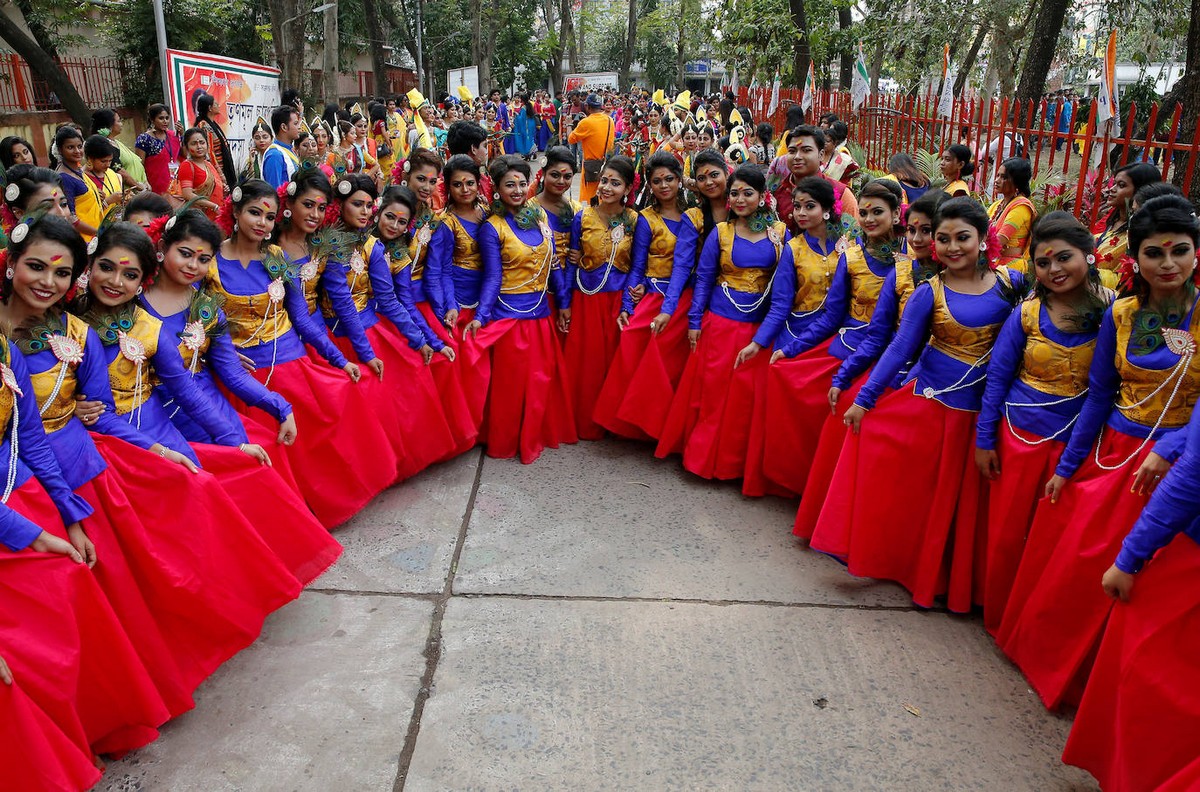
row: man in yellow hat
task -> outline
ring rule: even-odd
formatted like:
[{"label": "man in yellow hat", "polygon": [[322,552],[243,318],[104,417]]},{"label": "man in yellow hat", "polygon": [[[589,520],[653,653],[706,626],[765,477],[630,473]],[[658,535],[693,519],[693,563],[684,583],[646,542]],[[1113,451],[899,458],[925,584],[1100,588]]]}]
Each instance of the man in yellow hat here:
[{"label": "man in yellow hat", "polygon": [[413,147],[419,147],[433,150],[436,146],[436,138],[430,126],[434,119],[434,109],[417,88],[415,88],[406,93],[413,112],[413,124],[408,134],[408,145],[410,152]]}]

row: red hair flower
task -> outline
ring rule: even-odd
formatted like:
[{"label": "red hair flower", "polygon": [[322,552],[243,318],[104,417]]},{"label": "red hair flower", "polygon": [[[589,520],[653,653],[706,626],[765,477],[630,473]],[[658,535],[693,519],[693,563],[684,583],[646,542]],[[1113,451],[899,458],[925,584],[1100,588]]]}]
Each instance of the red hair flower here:
[{"label": "red hair flower", "polygon": [[984,251],[986,258],[988,267],[993,270],[998,267],[1002,246],[995,227],[991,226],[989,228],[986,240],[986,250]]},{"label": "red hair flower", "polygon": [[160,245],[163,234],[167,223],[173,215],[169,215],[158,217],[151,221],[149,225],[146,229],[147,234],[156,246]]},{"label": "red hair flower", "polygon": [[233,235],[234,220],[233,213],[233,203],[230,195],[226,195],[215,222],[227,238]]}]

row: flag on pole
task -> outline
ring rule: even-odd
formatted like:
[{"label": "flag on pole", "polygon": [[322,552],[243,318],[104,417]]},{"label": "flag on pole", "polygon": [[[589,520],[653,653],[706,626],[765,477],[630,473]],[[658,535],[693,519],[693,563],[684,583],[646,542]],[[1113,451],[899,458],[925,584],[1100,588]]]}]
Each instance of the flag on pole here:
[{"label": "flag on pole", "polygon": [[945,80],[950,66],[950,46],[948,43],[944,45],[942,79]]},{"label": "flag on pole", "polygon": [[870,82],[865,59],[860,41],[858,45],[858,55],[854,67],[851,89],[852,107],[855,111],[866,102],[870,92]]},{"label": "flag on pole", "polygon": [[1114,132],[1118,130],[1120,125],[1118,94],[1115,76],[1116,54],[1116,39],[1117,33],[1115,28],[1110,35],[1101,71],[1099,94],[1097,98],[1097,122],[1099,126],[1112,121]]},{"label": "flag on pole", "polygon": [[779,72],[776,70],[775,78],[772,85],[770,103],[766,114],[768,117],[774,115],[779,107],[781,83]]},{"label": "flag on pole", "polygon": [[739,88],[739,82],[738,69],[735,65],[733,72],[730,90],[736,95]]},{"label": "flag on pole", "polygon": [[801,104],[802,110],[806,112],[814,106],[815,76],[815,68],[814,64],[810,59],[810,64],[804,85]]},{"label": "flag on pole", "polygon": [[951,63],[944,76],[942,90],[938,105],[938,116],[945,118],[950,118],[953,114],[954,98],[954,88],[957,76],[957,71]]}]

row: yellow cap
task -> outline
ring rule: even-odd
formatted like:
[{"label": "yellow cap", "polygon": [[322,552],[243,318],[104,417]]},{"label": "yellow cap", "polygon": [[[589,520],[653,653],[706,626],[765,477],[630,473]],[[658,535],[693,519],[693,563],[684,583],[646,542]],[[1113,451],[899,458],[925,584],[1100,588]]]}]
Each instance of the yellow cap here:
[{"label": "yellow cap", "polygon": [[665,93],[662,88],[656,89],[652,97],[652,102],[662,107],[667,104]]},{"label": "yellow cap", "polygon": [[690,111],[691,103],[691,95],[690,91],[684,91],[678,94],[673,104],[674,107],[688,111]]},{"label": "yellow cap", "polygon": [[707,115],[705,110],[703,106],[699,106],[695,114],[695,120],[699,123],[704,123],[707,119]]},{"label": "yellow cap", "polygon": [[408,97],[411,109],[415,112],[428,102],[418,89],[414,88],[407,92],[406,96]]},{"label": "yellow cap", "polygon": [[362,108],[360,104],[356,102],[351,108],[351,115],[355,114],[364,115]]},{"label": "yellow cap", "polygon": [[735,109],[730,113],[729,120],[731,124],[736,125],[740,125],[744,123],[744,122],[739,110]]}]

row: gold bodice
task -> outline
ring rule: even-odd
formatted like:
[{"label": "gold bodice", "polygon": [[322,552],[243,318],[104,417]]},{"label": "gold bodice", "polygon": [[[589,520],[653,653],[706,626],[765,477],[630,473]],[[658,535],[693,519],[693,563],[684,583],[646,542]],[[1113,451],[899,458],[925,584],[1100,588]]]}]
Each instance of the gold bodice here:
[{"label": "gold bodice", "polygon": [[[250,295],[233,294],[224,288],[221,281],[218,261],[214,258],[210,265],[204,287],[224,296],[224,304],[230,336],[236,347],[251,347],[274,341],[292,329],[292,324],[280,294],[278,302],[273,301],[269,292]],[[235,261],[235,266],[241,266]]]},{"label": "gold bodice", "polygon": [[[929,345],[950,357],[969,365],[977,365],[989,355],[1004,320],[978,327],[967,326],[958,322],[949,309],[944,282],[940,277],[930,280],[933,291],[934,302],[931,326],[931,337]],[[1007,283],[1011,282],[1008,270],[1002,266],[995,270],[996,278]]]},{"label": "gold bodice", "polygon": [[[740,292],[750,294],[761,294],[766,290],[773,274],[773,268],[751,267],[739,267],[733,262],[732,253],[736,236],[734,224],[730,222],[717,225],[720,245],[718,283]],[[776,262],[782,250],[782,241],[786,233],[786,228],[783,223],[776,222],[772,229],[780,243],[775,246]]]},{"label": "gold bodice", "polygon": [[108,366],[109,379],[117,414],[122,415],[129,413],[148,400],[155,383],[150,359],[156,354],[162,322],[138,306],[134,312],[132,328],[125,335],[141,343],[144,350],[146,360],[139,365],[119,350]]},{"label": "gold bodice", "polygon": [[[55,365],[43,372],[30,374],[37,402],[42,413],[42,421],[46,433],[50,434],[61,429],[68,423],[75,413],[77,388],[76,384],[78,363],[67,363],[57,359]],[[85,321],[73,315],[64,313],[61,319],[65,336],[76,342],[80,350],[85,349],[89,327]],[[52,403],[48,404],[63,367],[67,369],[61,386]]]},{"label": "gold bodice", "polygon": [[1047,337],[1041,330],[1041,320],[1042,302],[1035,298],[1025,300],[1020,306],[1022,326],[1026,339],[1022,363],[1018,375],[1018,379],[1039,392],[1060,397],[1073,397],[1082,393],[1088,386],[1088,375],[1095,347],[1095,340],[1076,346],[1063,345]]},{"label": "gold bodice", "polygon": [[620,241],[614,245],[613,236],[613,227],[601,218],[596,208],[589,206],[582,211],[581,220],[580,248],[582,253],[580,268],[586,271],[592,271],[606,267],[611,257],[613,268],[622,273],[628,273],[630,269],[633,237],[632,226],[627,220],[634,215],[629,209],[616,218],[624,225]]},{"label": "gold bodice", "polygon": [[458,217],[452,212],[447,212],[445,221],[454,235],[453,265],[466,270],[477,271],[483,268],[476,239],[471,235]]},{"label": "gold bodice", "polygon": [[[1112,315],[1116,328],[1116,355],[1115,364],[1121,380],[1117,401],[1125,417],[1142,426],[1154,426],[1162,415],[1161,428],[1181,427],[1187,423],[1200,392],[1200,355],[1194,355],[1186,371],[1182,373],[1183,381],[1178,384],[1178,392],[1167,409],[1167,403],[1175,387],[1176,380],[1164,387],[1163,382],[1174,372],[1174,367],[1163,369],[1142,368],[1129,360],[1129,346],[1140,302],[1135,296],[1116,300],[1112,307]],[[1186,329],[1194,339],[1200,339],[1200,310],[1193,310],[1190,324]]]},{"label": "gold bodice", "polygon": [[817,310],[824,302],[832,280],[839,256],[836,250],[825,256],[813,251],[803,234],[788,241],[792,251],[796,282],[796,292],[792,307],[792,313],[810,313]]},{"label": "gold bodice", "polygon": [[497,232],[499,237],[502,273],[500,290],[501,294],[534,293],[547,290],[550,268],[547,261],[550,256],[551,241],[543,236],[542,240],[536,247],[531,247],[521,240],[509,225],[506,217],[492,216],[487,220]]},{"label": "gold bodice", "polygon": [[423,278],[425,264],[429,250],[429,243],[433,234],[445,220],[445,216],[441,213],[430,213],[426,211],[421,221],[423,225],[412,233],[409,245],[409,251],[412,266],[411,279],[415,282]]},{"label": "gold bodice", "polygon": [[851,295],[849,307],[849,313],[852,319],[865,323],[869,321],[873,313],[884,283],[886,275],[876,275],[869,267],[863,247],[857,240],[850,240],[845,253],[850,284]]},{"label": "gold bodice", "polygon": [[656,208],[651,207],[642,211],[641,215],[646,221],[649,226],[651,234],[648,252],[645,276],[649,278],[660,279],[666,279],[670,277],[673,266],[674,253],[676,242],[676,234],[671,231],[665,220],[659,213]]}]

